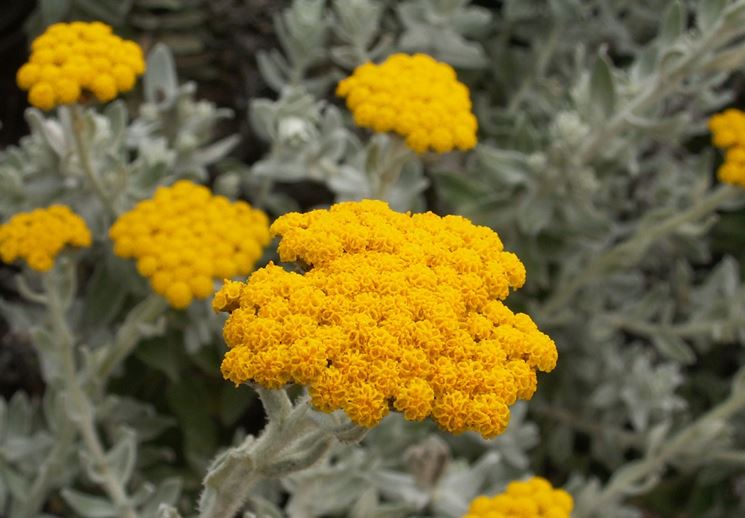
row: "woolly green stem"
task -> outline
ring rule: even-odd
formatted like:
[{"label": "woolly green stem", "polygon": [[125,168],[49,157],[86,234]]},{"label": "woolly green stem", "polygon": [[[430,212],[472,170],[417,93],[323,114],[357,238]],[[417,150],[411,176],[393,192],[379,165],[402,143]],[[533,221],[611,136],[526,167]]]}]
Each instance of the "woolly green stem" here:
[{"label": "woolly green stem", "polygon": [[68,408],[71,414],[72,421],[76,427],[100,475],[101,484],[123,518],[138,518],[124,485],[109,465],[104,447],[96,429],[95,422],[94,409],[88,397],[81,387],[75,359],[75,339],[68,325],[63,304],[52,278],[53,272],[44,276],[44,283],[47,293],[48,309],[53,331],[58,340],[59,346],[62,352],[62,381],[65,391]]},{"label": "woolly green stem", "polygon": [[621,262],[633,251],[638,251],[639,255],[657,240],[676,230],[684,224],[696,221],[718,210],[725,202],[742,195],[742,190],[726,185],[721,185],[706,196],[700,199],[692,206],[663,220],[652,226],[643,228],[594,258],[582,271],[582,274],[577,276],[564,286],[559,286],[554,297],[548,300],[544,306],[542,311],[546,318],[563,309],[579,290],[594,280],[597,276],[605,273]]},{"label": "woolly green stem", "polygon": [[745,392],[735,391],[731,396],[674,436],[655,454],[626,469],[619,471],[609,482],[603,491],[589,506],[579,510],[576,514],[576,518],[583,518],[593,516],[597,513],[604,513],[607,507],[620,500],[626,495],[632,492],[632,488],[639,482],[663,470],[669,462],[677,456],[685,452],[691,442],[708,423],[727,420],[735,414],[745,409]]},{"label": "woolly green stem", "polygon": [[[332,417],[313,415],[306,398],[293,406],[284,390],[270,390],[260,387],[256,387],[268,417],[268,422],[258,439],[250,436],[240,445],[220,454],[213,462],[203,482],[204,490],[200,499],[200,518],[222,518],[236,515],[245,504],[255,483],[265,478],[278,478],[310,467],[324,456],[337,437],[330,426],[323,426],[322,421]],[[360,431],[355,438],[361,440],[365,430],[355,427]]]},{"label": "woolly green stem", "polygon": [[155,294],[150,294],[147,298],[131,309],[124,322],[117,333],[114,342],[107,352],[107,356],[100,362],[96,378],[100,383],[105,384],[112,373],[131,353],[143,336],[143,327],[153,323],[167,310],[167,303],[163,298]]},{"label": "woolly green stem", "polygon": [[372,184],[373,198],[378,199],[386,200],[399,178],[404,165],[414,156],[413,152],[408,147],[403,139],[397,136],[388,136],[387,145],[377,151],[384,155],[378,167],[372,172],[370,180]]},{"label": "woolly green stem", "polygon": [[100,176],[93,168],[90,157],[90,152],[87,141],[85,136],[87,123],[83,109],[80,105],[76,104],[71,107],[73,133],[73,137],[80,165],[94,192],[110,215],[115,216],[117,215],[112,198],[106,191],[101,182]]}]

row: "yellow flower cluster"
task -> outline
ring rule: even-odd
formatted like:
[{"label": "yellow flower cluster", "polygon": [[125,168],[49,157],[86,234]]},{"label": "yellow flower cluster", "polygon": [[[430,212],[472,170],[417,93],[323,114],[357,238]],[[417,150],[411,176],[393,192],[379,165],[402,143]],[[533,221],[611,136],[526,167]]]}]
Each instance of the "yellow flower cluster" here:
[{"label": "yellow flower cluster", "polygon": [[569,518],[574,504],[572,496],[567,492],[561,489],[554,489],[548,481],[538,476],[524,481],[514,481],[508,484],[506,491],[493,497],[480,496],[472,501],[468,513],[462,518]]},{"label": "yellow flower cluster", "polygon": [[722,113],[713,115],[709,120],[709,127],[712,133],[714,146],[727,151],[725,159],[716,174],[721,182],[745,187],[745,112],[735,109],[728,109]]},{"label": "yellow flower cluster", "polygon": [[39,271],[47,271],[51,269],[58,254],[68,245],[80,247],[89,247],[92,241],[91,234],[84,220],[67,206],[61,205],[52,206],[14,215],[4,224],[0,225],[0,259],[6,263],[11,263],[19,258],[24,259],[30,268]]},{"label": "yellow flower cluster", "polygon": [[153,198],[139,203],[131,210],[118,218],[108,232],[114,243],[114,253],[121,258],[137,258],[137,271],[149,280],[154,291],[166,298],[173,307],[183,309],[190,305],[194,298],[207,299],[214,291],[214,278],[220,279],[247,275],[261,256],[263,247],[269,243],[268,219],[265,214],[242,201],[230,202],[226,197],[212,194],[208,188],[182,179],[170,187],[158,187]]},{"label": "yellow flower cluster", "polygon": [[554,342],[539,330],[528,315],[511,311],[500,301],[525,282],[525,269],[515,254],[505,252],[497,234],[462,217],[395,213],[382,201],[338,203],[329,210],[284,214],[271,226],[272,233],[283,236],[278,249],[281,260],[298,263],[305,273],[290,272],[273,264],[254,272],[246,283],[228,281],[213,299],[213,309],[230,313],[223,332],[229,348],[220,367],[225,378],[237,384],[250,380],[272,389],[291,383],[308,384],[314,407],[326,413],[342,408],[354,422],[366,427],[375,426],[393,407],[411,421],[430,417],[451,434],[474,430],[489,438],[502,433],[509,422],[509,407],[518,399],[530,399],[536,389],[536,370],[549,371],[556,367],[557,351]]},{"label": "yellow flower cluster", "polygon": [[142,50],[137,43],[113,35],[111,27],[101,22],[78,22],[54,24],[32,42],[32,53],[28,62],[18,70],[16,78],[19,88],[29,91],[28,98],[30,104],[43,110],[49,110],[58,105],[76,103],[83,97],[83,89],[87,89],[101,102],[111,101],[121,92],[127,92],[133,88],[137,77],[143,74],[145,67]]},{"label": "yellow flower cluster", "polygon": [[439,153],[448,152],[456,148],[467,151],[476,145],[477,120],[472,113],[468,87],[457,80],[455,71],[450,65],[438,62],[431,57],[423,54],[410,55],[394,54],[381,64],[366,63],[356,68],[353,74],[338,84],[336,94],[346,98],[346,103],[358,126],[370,128],[377,132],[394,131],[406,139],[406,144],[418,154],[431,149]]}]

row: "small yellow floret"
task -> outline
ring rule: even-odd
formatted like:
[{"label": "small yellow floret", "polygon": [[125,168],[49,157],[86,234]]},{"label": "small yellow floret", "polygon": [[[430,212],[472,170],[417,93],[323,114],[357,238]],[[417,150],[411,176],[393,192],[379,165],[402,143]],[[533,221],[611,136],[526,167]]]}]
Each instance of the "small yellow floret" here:
[{"label": "small yellow floret", "polygon": [[190,305],[194,298],[207,299],[214,291],[214,279],[222,279],[222,274],[245,276],[251,271],[269,240],[268,221],[266,215],[243,202],[232,203],[222,196],[214,196],[208,188],[183,179],[168,187],[159,187],[152,199],[143,201],[117,219],[108,232],[114,244],[114,253],[119,257],[137,259],[137,272],[149,279],[153,291],[165,297],[174,308],[182,309]]},{"label": "small yellow floret", "polygon": [[31,269],[39,271],[47,271],[52,268],[55,258],[66,246],[89,247],[92,240],[90,232],[84,220],[67,206],[61,205],[53,205],[44,209],[36,209],[30,212],[16,214],[5,224],[0,225],[0,260],[6,263],[11,263],[18,259],[23,259]]},{"label": "small yellow floret", "polygon": [[712,116],[709,120],[709,127],[712,133],[712,139],[714,146],[727,151],[725,159],[717,172],[718,179],[724,183],[745,187],[745,112],[737,109],[728,109],[723,112]]},{"label": "small yellow floret", "polygon": [[[100,22],[73,22],[54,24],[31,43],[32,52],[28,62],[17,71],[16,82],[22,90],[29,90],[29,102],[40,109],[48,110],[62,104],[72,104],[86,98],[85,89],[102,102],[107,102],[115,98],[119,93],[133,89],[137,78],[146,70],[141,48],[135,42],[124,40],[111,33],[111,27]],[[40,90],[39,85],[44,85]]]},{"label": "small yellow floret", "polygon": [[254,272],[246,283],[227,281],[213,299],[213,309],[230,313],[223,330],[228,348],[221,367],[224,378],[236,384],[252,381],[275,389],[288,382],[308,385],[314,407],[328,413],[342,408],[354,422],[369,428],[375,425],[393,408],[410,420],[432,419],[451,434],[474,430],[489,438],[504,432],[509,420],[509,407],[518,399],[530,399],[537,388],[536,371],[552,371],[558,358],[554,342],[539,330],[528,315],[511,312],[501,301],[525,282],[525,270],[516,255],[505,251],[497,234],[462,217],[396,213],[381,201],[339,203],[327,210],[285,214],[275,221],[270,231],[282,237],[278,250],[281,261],[299,263],[302,274],[271,264]]},{"label": "small yellow floret", "polygon": [[423,54],[412,55],[395,54],[379,65],[366,63],[358,67],[351,76],[339,82],[335,93],[341,97],[345,97],[348,109],[353,113],[355,124],[381,132],[394,131],[405,139],[407,145],[418,154],[430,149],[438,153],[445,153],[454,149],[467,150],[475,147],[477,140],[475,118],[471,112],[471,103],[468,88],[458,81],[454,70],[448,65]]},{"label": "small yellow floret", "polygon": [[107,74],[99,74],[91,81],[90,89],[99,101],[103,102],[107,102],[115,98],[118,93],[116,82],[113,77]]},{"label": "small yellow floret", "polygon": [[504,492],[493,497],[481,496],[477,497],[471,502],[468,512],[463,518],[570,518],[574,505],[572,496],[563,489],[554,489],[548,481],[540,477],[534,477],[527,480],[510,482]]}]

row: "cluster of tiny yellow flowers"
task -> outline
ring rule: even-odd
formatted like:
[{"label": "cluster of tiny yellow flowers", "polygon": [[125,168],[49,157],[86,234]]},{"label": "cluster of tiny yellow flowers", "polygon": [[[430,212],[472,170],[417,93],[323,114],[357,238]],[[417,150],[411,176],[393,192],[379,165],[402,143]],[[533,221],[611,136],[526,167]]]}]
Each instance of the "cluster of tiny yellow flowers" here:
[{"label": "cluster of tiny yellow flowers", "polygon": [[381,64],[366,63],[356,68],[353,74],[339,83],[336,92],[338,96],[345,97],[347,106],[353,114],[357,126],[370,128],[377,132],[394,131],[406,139],[406,144],[418,154],[431,149],[439,153],[449,152],[455,148],[466,151],[476,145],[477,120],[472,113],[468,87],[457,80],[455,71],[449,64],[439,62],[424,54],[409,55],[403,54],[394,54]]},{"label": "cluster of tiny yellow flowers", "polygon": [[716,174],[721,182],[745,187],[745,112],[735,109],[729,109],[721,113],[713,115],[709,120],[709,127],[712,133],[714,146],[727,151],[725,159]]},{"label": "cluster of tiny yellow flowers", "polygon": [[154,291],[165,297],[174,308],[183,309],[190,305],[194,298],[207,299],[214,291],[214,278],[221,279],[248,274],[262,254],[262,250],[269,242],[268,220],[265,214],[242,201],[232,202],[223,196],[213,195],[208,188],[182,179],[170,187],[159,187],[152,199],[140,202],[130,211],[119,217],[108,232],[114,243],[114,253],[121,258],[137,258],[137,271],[149,280]]},{"label": "cluster of tiny yellow flowers", "polygon": [[142,50],[137,43],[113,35],[111,27],[101,22],[87,22],[55,23],[32,42],[32,52],[28,62],[18,70],[16,78],[19,88],[29,91],[28,98],[30,104],[45,111],[60,105],[78,102],[83,95],[83,89],[88,89],[100,102],[107,102],[115,98],[119,92],[127,92],[133,88],[137,77],[143,74],[145,66]]},{"label": "cluster of tiny yellow flowers", "polygon": [[68,245],[79,247],[89,247],[92,241],[91,234],[84,220],[67,206],[61,205],[52,206],[14,215],[4,224],[0,225],[0,259],[6,263],[11,263],[19,258],[25,260],[29,267],[38,271],[47,271],[51,269],[58,254]]},{"label": "cluster of tiny yellow flowers", "polygon": [[558,353],[552,339],[539,331],[529,315],[511,312],[501,301],[525,282],[525,269],[515,254],[505,252],[497,233],[458,216],[441,217],[432,213],[404,214],[392,211],[383,201],[342,202],[327,210],[284,214],[271,226],[272,234],[283,236],[278,249],[281,261],[296,262],[305,273],[291,272],[272,264],[253,273],[246,283],[228,281],[212,300],[214,309],[231,313],[223,330],[229,349],[222,362],[223,377],[237,384],[252,381],[272,389],[291,383],[308,384],[314,407],[327,413],[342,408],[354,422],[368,428],[375,425],[393,408],[412,421],[429,417],[452,434],[472,430],[490,438],[503,432],[509,421],[509,407],[518,399],[530,399],[536,389],[536,370],[549,371],[555,367]]},{"label": "cluster of tiny yellow flowers", "polygon": [[548,481],[538,476],[524,481],[512,481],[504,492],[493,497],[480,496],[472,501],[468,513],[462,518],[569,518],[574,505],[572,496],[567,492],[561,489],[554,489]]}]

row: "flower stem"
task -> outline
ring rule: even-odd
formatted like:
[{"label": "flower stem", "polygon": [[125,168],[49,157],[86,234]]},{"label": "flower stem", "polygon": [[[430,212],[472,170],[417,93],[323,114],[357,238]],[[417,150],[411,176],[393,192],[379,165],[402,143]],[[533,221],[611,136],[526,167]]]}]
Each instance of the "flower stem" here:
[{"label": "flower stem", "polygon": [[110,215],[115,217],[117,213],[115,209],[113,201],[102,185],[100,177],[94,169],[91,162],[89,148],[85,137],[86,125],[85,115],[83,109],[80,105],[76,104],[71,107],[73,133],[73,137],[80,165],[89,182],[92,189]]},{"label": "flower stem", "polygon": [[124,322],[117,333],[113,345],[109,348],[107,356],[100,362],[96,378],[100,383],[105,384],[111,374],[131,353],[142,337],[142,327],[154,322],[167,310],[167,303],[163,298],[155,294],[151,294],[147,298],[131,309]]},{"label": "flower stem", "polygon": [[[213,462],[203,482],[204,490],[200,499],[200,518],[220,518],[234,516],[245,504],[255,483],[265,478],[278,478],[307,468],[322,458],[336,439],[333,429],[320,423],[317,415],[313,415],[307,399],[302,400],[293,406],[284,390],[272,390],[256,387],[269,419],[259,438],[249,436],[242,444],[219,455]],[[364,435],[364,431],[356,436],[359,441]],[[324,414],[320,420],[332,417]]]},{"label": "flower stem", "polygon": [[75,339],[68,325],[62,301],[51,277],[54,273],[54,269],[51,274],[45,275],[43,280],[47,292],[48,308],[52,328],[59,341],[62,357],[62,380],[70,417],[82,438],[83,442],[99,472],[101,484],[123,518],[137,518],[135,510],[123,482],[116,477],[115,473],[109,465],[103,445],[95,426],[94,409],[78,378],[75,356]]},{"label": "flower stem", "polygon": [[619,471],[610,481],[602,492],[589,506],[577,510],[576,518],[590,517],[600,513],[605,513],[608,507],[632,492],[632,488],[641,481],[657,472],[662,471],[668,463],[678,455],[684,453],[690,446],[691,442],[709,423],[723,421],[728,419],[735,414],[745,409],[745,392],[735,391],[732,395],[674,436],[655,454],[626,469]]},{"label": "flower stem", "polygon": [[555,296],[547,301],[542,311],[545,316],[549,317],[564,308],[577,292],[592,281],[598,276],[606,272],[629,255],[634,251],[639,255],[657,240],[674,231],[681,226],[687,223],[699,220],[720,208],[722,204],[742,194],[741,190],[727,185],[721,185],[687,209],[671,216],[661,221],[649,228],[640,229],[625,240],[618,243],[590,261],[581,274],[565,285],[558,288]]}]

